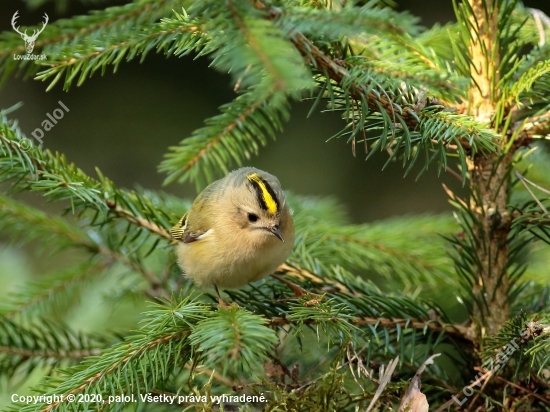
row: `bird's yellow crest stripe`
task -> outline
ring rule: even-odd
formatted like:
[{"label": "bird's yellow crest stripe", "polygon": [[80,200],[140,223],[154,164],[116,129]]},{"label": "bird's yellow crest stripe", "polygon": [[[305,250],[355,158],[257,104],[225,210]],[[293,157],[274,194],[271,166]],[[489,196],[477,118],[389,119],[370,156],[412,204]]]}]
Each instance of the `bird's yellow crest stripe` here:
[{"label": "bird's yellow crest stripe", "polygon": [[253,173],[247,176],[248,180],[257,188],[259,189],[260,200],[263,205],[269,214],[276,214],[278,211],[278,202],[271,186],[256,173]]}]

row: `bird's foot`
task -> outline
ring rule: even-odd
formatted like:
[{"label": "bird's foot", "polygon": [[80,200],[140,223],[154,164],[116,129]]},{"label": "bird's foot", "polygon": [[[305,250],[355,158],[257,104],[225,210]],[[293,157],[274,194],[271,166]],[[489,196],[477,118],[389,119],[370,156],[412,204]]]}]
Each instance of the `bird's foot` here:
[{"label": "bird's foot", "polygon": [[237,307],[238,309],[239,305],[235,302],[233,302],[229,305],[225,303],[221,297],[220,293],[217,287],[218,286],[214,286],[218,297],[218,304],[219,308],[226,309],[226,310],[231,308],[233,307]]}]

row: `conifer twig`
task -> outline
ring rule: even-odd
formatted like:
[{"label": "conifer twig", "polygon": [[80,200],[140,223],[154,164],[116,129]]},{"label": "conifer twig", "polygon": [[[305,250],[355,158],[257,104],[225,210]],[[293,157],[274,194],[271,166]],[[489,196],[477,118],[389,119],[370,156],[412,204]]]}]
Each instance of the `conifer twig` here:
[{"label": "conifer twig", "polygon": [[550,191],[549,191],[534,183],[528,180],[517,171],[515,173],[518,178],[522,183],[531,196],[535,201],[544,213],[542,217],[546,217],[546,216],[550,217],[550,213],[529,187],[527,183],[546,193],[550,194]]},{"label": "conifer twig", "polygon": [[164,238],[168,240],[172,240],[172,238],[168,231],[154,223],[148,220],[141,217],[135,215],[128,210],[121,207],[114,202],[110,200],[106,200],[107,205],[117,216],[125,219],[132,223]]},{"label": "conifer twig", "polygon": [[71,359],[82,359],[89,356],[95,356],[101,353],[100,349],[63,350],[55,351],[44,349],[34,349],[36,350],[9,347],[0,345],[0,353],[27,358],[40,357],[61,360],[70,358]]},{"label": "conifer twig", "polygon": [[548,136],[550,133],[550,112],[537,116],[526,119],[517,123],[514,128],[511,129],[509,133],[512,133],[516,131],[517,128],[522,129],[519,135],[518,141],[518,145],[520,144],[526,146],[532,141],[534,137],[539,136]]},{"label": "conifer twig", "polygon": [[[372,92],[364,91],[370,87],[366,85],[357,84],[345,66],[343,61],[337,61],[332,59],[324,53],[306,37],[299,33],[292,33],[291,40],[300,52],[314,68],[322,72],[324,69],[330,78],[337,82],[337,84],[341,84],[351,80],[349,87],[349,91],[353,98],[359,101],[365,99],[370,109],[375,111],[379,111],[381,106],[387,112],[390,118],[394,118],[395,109],[391,100],[387,95],[382,95],[378,96]],[[400,115],[410,130],[414,130],[418,124],[418,115],[410,113],[413,111],[411,107],[404,107]]]},{"label": "conifer twig", "polygon": [[[419,319],[392,319],[368,317],[356,317],[347,321],[354,326],[377,325],[383,327],[394,328],[397,326],[418,329],[428,329],[437,333],[446,333],[452,336],[466,341],[470,343],[475,343],[472,329],[462,325],[452,324],[446,324],[434,321],[423,321]],[[288,325],[297,323],[286,318],[280,317],[274,317],[268,320],[269,325],[275,326],[282,325]],[[316,320],[307,320],[299,322],[305,324],[315,324]]]},{"label": "conifer twig", "polygon": [[277,273],[288,274],[296,277],[299,279],[303,279],[305,278],[316,283],[329,284],[334,287],[341,292],[348,293],[352,292],[344,285],[340,282],[331,279],[325,278],[321,279],[321,278],[302,268],[298,268],[291,266],[287,263],[283,263],[277,270]]},{"label": "conifer twig", "polygon": [[[130,6],[132,9],[126,10],[122,7],[113,7],[112,12],[120,13],[117,18],[111,19],[102,19],[98,21],[92,16],[83,17],[89,21],[77,30],[73,30],[69,32],[62,31],[55,37],[40,36],[35,43],[35,47],[39,48],[43,48],[44,46],[61,44],[65,42],[68,43],[78,37],[86,35],[86,33],[92,34],[101,29],[105,29],[119,22],[128,20],[133,17],[138,17],[148,13],[154,8],[162,10],[166,6],[171,7],[172,0],[155,0],[153,1],[146,1],[139,3],[134,3]],[[18,45],[16,49],[0,49],[0,57],[11,55],[15,52],[24,51],[25,45]]]},{"label": "conifer twig", "polygon": [[496,376],[494,380],[499,381],[511,386],[519,390],[528,394],[528,396],[532,396],[538,399],[547,404],[550,404],[550,395],[545,396],[535,392],[531,389],[528,387],[519,385],[515,383],[508,380],[501,376]]},{"label": "conifer twig", "polygon": [[[160,337],[149,343],[144,347],[138,348],[132,351],[129,351],[125,357],[117,359],[116,356],[113,363],[101,373],[98,373],[88,378],[79,386],[65,393],[65,395],[73,394],[74,395],[81,393],[86,390],[87,387],[96,384],[110,374],[114,373],[128,363],[132,357],[138,356],[140,353],[152,350],[152,349],[168,342],[183,338],[183,337],[188,335],[188,331],[168,334],[166,336]],[[61,402],[53,402],[47,405],[42,411],[45,412],[50,412],[54,410],[59,406]]]}]

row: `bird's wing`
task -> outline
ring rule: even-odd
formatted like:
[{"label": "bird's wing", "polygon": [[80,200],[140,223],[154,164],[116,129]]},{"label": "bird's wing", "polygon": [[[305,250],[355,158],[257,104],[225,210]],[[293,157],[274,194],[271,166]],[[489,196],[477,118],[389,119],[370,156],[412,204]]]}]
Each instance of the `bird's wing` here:
[{"label": "bird's wing", "polygon": [[206,210],[205,206],[208,199],[212,200],[211,193],[217,182],[209,186],[200,193],[195,200],[191,208],[170,231],[174,239],[186,243],[194,242],[203,238],[213,233],[213,217],[215,214],[212,209],[214,204],[210,203],[210,209]]},{"label": "bird's wing", "polygon": [[[213,232],[214,214],[212,209],[215,202],[212,197],[212,193],[221,181],[216,181],[203,190],[196,198],[191,208],[170,231],[174,239],[186,243],[190,243],[199,240]],[[205,204],[210,199],[210,209],[205,211]]]},{"label": "bird's wing", "polygon": [[184,238],[185,231],[188,225],[187,224],[187,214],[188,216],[187,212],[178,222],[177,224],[170,229],[170,232],[173,238],[174,239],[180,241]]},{"label": "bird's wing", "polygon": [[208,229],[200,229],[195,226],[190,224],[189,213],[186,213],[175,226],[170,229],[173,239],[180,241],[184,243],[190,243],[198,240],[207,235],[210,230]]}]

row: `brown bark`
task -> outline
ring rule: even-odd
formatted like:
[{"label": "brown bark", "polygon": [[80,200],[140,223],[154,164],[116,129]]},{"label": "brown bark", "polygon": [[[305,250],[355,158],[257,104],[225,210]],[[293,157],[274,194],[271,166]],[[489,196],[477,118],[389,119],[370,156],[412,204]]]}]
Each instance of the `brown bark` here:
[{"label": "brown bark", "polygon": [[[474,230],[478,259],[474,275],[473,293],[476,299],[474,303],[473,323],[478,336],[494,335],[508,318],[510,308],[507,299],[509,291],[509,279],[507,271],[508,255],[507,242],[509,231],[507,212],[509,181],[507,171],[512,165],[512,150],[504,154],[505,139],[504,135],[499,150],[487,156],[481,155],[475,156],[470,166],[472,194],[470,200],[470,206],[478,223]],[[477,35],[472,28],[472,38],[470,45],[472,83],[468,96],[468,112],[478,120],[489,124],[493,116],[500,91],[496,88],[500,75],[498,68],[500,59],[497,34],[498,10],[495,0],[486,0],[486,10],[481,0],[468,0],[474,14],[470,19],[472,26],[477,28]],[[492,124],[490,126],[499,131],[502,125]]]},{"label": "brown bark", "polygon": [[509,233],[508,214],[506,208],[508,201],[507,193],[509,182],[506,172],[511,163],[511,152],[500,158],[496,155],[475,157],[474,166],[472,172],[472,187],[471,206],[475,216],[479,223],[474,230],[479,261],[474,274],[475,281],[473,292],[476,299],[473,316],[474,326],[478,336],[494,335],[509,317],[509,304],[507,300],[509,289],[509,279],[507,271],[508,257],[508,250],[507,241]]}]

